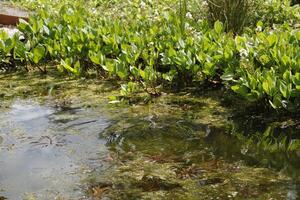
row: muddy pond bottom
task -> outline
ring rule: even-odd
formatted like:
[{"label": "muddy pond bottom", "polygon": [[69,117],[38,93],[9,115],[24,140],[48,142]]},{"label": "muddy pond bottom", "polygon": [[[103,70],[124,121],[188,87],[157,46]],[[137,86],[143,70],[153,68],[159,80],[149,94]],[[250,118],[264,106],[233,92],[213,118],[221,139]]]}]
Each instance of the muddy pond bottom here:
[{"label": "muddy pond bottom", "polygon": [[[295,154],[289,157],[278,154],[267,154],[256,149],[245,149],[245,141],[232,136],[229,129],[224,126],[214,126],[213,119],[217,119],[222,112],[212,116],[210,121],[204,121],[210,116],[204,111],[204,104],[199,104],[199,109],[192,113],[179,109],[178,105],[172,101],[168,102],[133,106],[117,106],[77,107],[71,104],[67,106],[62,104],[57,105],[51,96],[38,101],[27,99],[15,99],[1,107],[0,118],[0,199],[23,200],[33,200],[60,199],[64,200],[97,199],[196,199],[280,199],[299,200],[299,166],[300,162],[299,155]],[[199,117],[191,117],[192,114]]]}]

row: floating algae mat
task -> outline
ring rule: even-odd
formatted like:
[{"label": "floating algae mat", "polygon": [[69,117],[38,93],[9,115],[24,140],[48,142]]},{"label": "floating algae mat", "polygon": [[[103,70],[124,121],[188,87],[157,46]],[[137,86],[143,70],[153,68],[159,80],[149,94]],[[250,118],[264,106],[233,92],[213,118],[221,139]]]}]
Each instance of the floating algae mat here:
[{"label": "floating algae mat", "polygon": [[106,81],[62,79],[50,76],[37,76],[1,75],[0,80],[1,89],[0,99],[0,199],[27,199],[177,199],[299,199],[300,157],[297,151],[290,154],[280,153],[264,153],[257,149],[245,149],[245,142],[232,134],[234,126],[243,125],[240,121],[231,120],[232,111],[230,107],[226,106],[222,97],[222,91],[211,91],[196,97],[187,92],[164,95],[147,104],[137,101],[133,104],[108,104],[108,97],[118,94],[117,87]]}]

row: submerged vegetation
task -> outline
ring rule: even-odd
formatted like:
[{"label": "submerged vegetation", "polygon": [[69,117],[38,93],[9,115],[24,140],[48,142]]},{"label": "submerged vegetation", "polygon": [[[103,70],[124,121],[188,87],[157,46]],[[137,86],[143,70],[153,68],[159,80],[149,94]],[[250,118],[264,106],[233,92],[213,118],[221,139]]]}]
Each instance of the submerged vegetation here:
[{"label": "submerged vegetation", "polygon": [[[241,100],[234,95],[229,95],[226,90],[204,90],[199,91],[187,90],[160,96],[145,104],[138,100],[130,99],[131,106],[122,103],[115,105],[108,104],[108,97],[118,93],[118,84],[103,80],[67,78],[58,76],[58,72],[52,69],[45,75],[36,72],[23,75],[19,72],[0,76],[0,102],[2,130],[12,129],[12,135],[0,133],[2,140],[0,155],[6,155],[5,151],[14,157],[8,157],[13,165],[22,145],[31,147],[28,162],[35,164],[37,160],[44,158],[46,163],[54,161],[42,155],[62,154],[82,159],[87,163],[91,162],[96,169],[82,176],[89,176],[79,184],[90,198],[98,199],[199,199],[199,195],[205,199],[215,198],[230,199],[260,199],[271,198],[284,199],[288,193],[297,193],[296,181],[299,176],[299,146],[290,146],[288,139],[297,137],[298,131],[292,127],[297,126],[297,122],[283,118],[268,128],[270,116],[252,116]],[[64,181],[61,177],[61,167],[57,167],[60,173],[50,175],[57,188],[66,188],[65,181],[74,184],[74,179],[66,176]],[[34,117],[36,113],[41,113],[38,117],[24,123],[15,122],[12,128],[8,122],[11,117],[27,119],[31,111]],[[93,155],[90,161],[86,161],[89,156],[81,158],[82,152],[86,152],[86,146],[95,153],[100,150],[100,154]],[[28,193],[28,199],[43,199],[44,191],[38,191],[36,195]],[[10,144],[9,136],[22,141],[15,146]],[[58,199],[71,199],[53,191],[51,197],[57,195]],[[64,159],[54,166],[70,164]],[[34,184],[36,180],[29,178],[27,182]],[[1,194],[10,199],[9,195],[5,191]],[[23,191],[29,192],[30,188],[24,186]],[[80,149],[72,149],[73,145],[79,145]],[[34,101],[38,106],[32,106],[29,101]],[[0,185],[5,188],[6,179]],[[289,138],[285,140],[280,139],[285,136]],[[42,127],[36,126],[42,122]],[[104,130],[98,129],[104,125]],[[82,137],[79,143],[77,137]],[[99,145],[99,141],[106,146]],[[63,183],[64,187],[58,184]],[[287,131],[291,127],[291,132]],[[41,169],[37,173],[42,173]]]}]

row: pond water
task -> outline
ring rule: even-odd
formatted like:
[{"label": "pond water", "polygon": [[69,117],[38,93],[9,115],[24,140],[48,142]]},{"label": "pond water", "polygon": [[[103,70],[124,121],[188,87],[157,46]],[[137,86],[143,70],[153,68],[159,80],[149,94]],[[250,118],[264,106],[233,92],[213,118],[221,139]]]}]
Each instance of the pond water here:
[{"label": "pond water", "polygon": [[[103,99],[112,93],[100,89],[99,83],[83,85],[77,82],[65,82],[65,88],[61,84],[53,87],[54,82],[31,82],[30,89],[26,85],[19,86],[15,78],[2,84],[0,123],[0,199],[10,199],[14,200],[25,199],[135,199],[284,199],[295,200],[300,198],[300,154],[298,150],[290,153],[268,151],[253,147],[244,139],[232,133],[239,125],[245,130],[259,130],[266,124],[254,125],[240,117],[238,121],[230,120],[231,111],[220,104],[221,98],[210,94],[196,99],[188,95],[168,95],[160,98],[149,104],[112,105]],[[4,89],[12,87],[21,95],[12,95]],[[76,92],[66,94],[72,90],[67,87],[76,88]],[[297,133],[297,128],[291,131]],[[27,82],[23,77],[22,81]]]},{"label": "pond water", "polygon": [[79,108],[61,109],[55,108],[50,105],[40,105],[36,102],[28,100],[15,100],[7,111],[0,114],[0,136],[2,141],[0,148],[0,182],[1,194],[9,199],[22,199],[32,195],[39,199],[53,199],[57,196],[62,196],[67,199],[84,196],[80,190],[81,180],[85,178],[90,171],[97,167],[103,167],[104,163],[100,160],[106,157],[107,151],[104,140],[99,139],[99,134],[108,126],[108,122],[102,114],[100,109],[93,111]]}]

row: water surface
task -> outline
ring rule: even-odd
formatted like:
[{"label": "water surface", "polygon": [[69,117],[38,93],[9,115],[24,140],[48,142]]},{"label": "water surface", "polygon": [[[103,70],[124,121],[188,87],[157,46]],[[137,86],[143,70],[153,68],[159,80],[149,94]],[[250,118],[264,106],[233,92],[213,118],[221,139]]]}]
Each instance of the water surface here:
[{"label": "water surface", "polygon": [[2,142],[0,148],[0,194],[10,199],[21,199],[31,195],[37,197],[37,199],[52,199],[55,197],[63,197],[67,199],[76,198],[84,196],[81,190],[82,181],[95,167],[100,168],[104,165],[101,159],[103,159],[107,153],[104,140],[99,139],[99,134],[108,126],[108,122],[100,109],[95,110],[79,108],[57,108],[50,104],[42,105],[31,100],[15,100],[12,104],[5,112],[1,112],[0,119],[1,124],[0,135]]},{"label": "water surface", "polygon": [[237,115],[234,110],[238,110],[238,102],[230,100],[234,108],[228,107],[222,91],[212,91],[202,95],[194,96],[188,92],[164,95],[146,104],[138,101],[130,104],[108,104],[108,97],[112,95],[114,88],[111,84],[101,83],[94,80],[67,80],[54,77],[42,77],[38,75],[36,79],[29,76],[0,77],[1,95],[0,100],[0,200],[5,198],[14,200],[25,199],[117,199],[213,199],[281,199],[295,200],[299,199],[300,183],[300,149],[287,152],[279,149],[280,145],[270,146],[259,140],[249,140],[249,136],[256,134],[261,137],[267,133],[274,132],[274,136],[284,135],[295,140],[299,134],[298,126],[278,125],[269,122],[269,118],[250,116],[249,113]]}]

